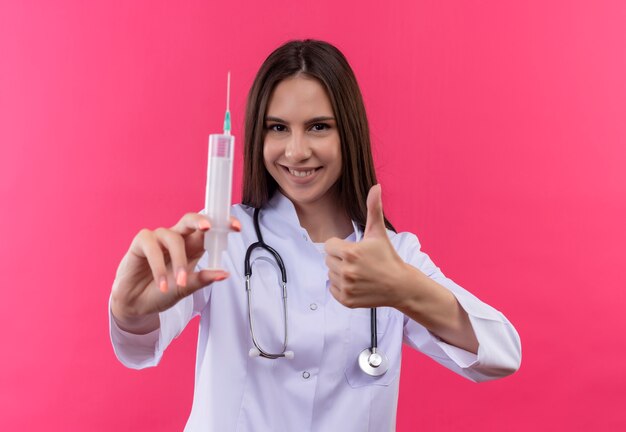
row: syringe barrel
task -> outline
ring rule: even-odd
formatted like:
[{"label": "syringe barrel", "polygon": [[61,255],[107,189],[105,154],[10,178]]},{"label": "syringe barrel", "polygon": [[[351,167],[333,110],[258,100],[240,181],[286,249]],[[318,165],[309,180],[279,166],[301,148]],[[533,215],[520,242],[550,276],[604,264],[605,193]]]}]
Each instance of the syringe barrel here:
[{"label": "syringe barrel", "polygon": [[223,134],[213,134],[209,136],[208,155],[207,181],[205,201],[205,213],[211,225],[210,229],[205,235],[205,249],[208,253],[209,268],[222,268],[222,253],[227,247],[227,237],[230,230],[230,213],[232,189],[232,178],[234,143],[234,136]]}]

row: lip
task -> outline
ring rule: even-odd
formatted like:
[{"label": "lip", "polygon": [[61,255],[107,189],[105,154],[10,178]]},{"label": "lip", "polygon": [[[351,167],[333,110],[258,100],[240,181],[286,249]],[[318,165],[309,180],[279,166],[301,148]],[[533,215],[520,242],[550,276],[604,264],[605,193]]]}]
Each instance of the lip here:
[{"label": "lip", "polygon": [[288,180],[298,185],[305,185],[315,180],[319,174],[319,173],[323,167],[299,167],[297,168],[291,167],[291,169],[295,169],[301,171],[316,170],[310,176],[304,177],[298,177],[291,174],[288,166],[279,165]]}]

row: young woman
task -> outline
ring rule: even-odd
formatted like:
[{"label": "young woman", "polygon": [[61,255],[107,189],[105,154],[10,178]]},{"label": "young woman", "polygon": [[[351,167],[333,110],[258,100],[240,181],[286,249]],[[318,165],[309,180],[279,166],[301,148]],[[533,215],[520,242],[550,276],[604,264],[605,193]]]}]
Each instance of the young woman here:
[{"label": "young woman", "polygon": [[[134,369],[157,365],[167,346],[195,315],[200,315],[194,401],[186,431],[394,431],[402,344],[407,343],[449,369],[475,382],[507,376],[518,369],[521,357],[520,339],[507,318],[444,276],[422,250],[415,234],[396,232],[384,216],[371,155],[368,124],[360,91],[353,73],[344,56],[329,43],[309,40],[285,43],[266,59],[255,79],[249,95],[245,126],[243,203],[232,207],[232,233],[223,261],[224,271],[205,270],[207,258],[203,250],[203,235],[211,226],[202,214],[187,213],[174,227],[139,231],[119,267],[110,299],[110,330],[114,349],[121,362]],[[249,247],[262,240],[265,246]]]}]

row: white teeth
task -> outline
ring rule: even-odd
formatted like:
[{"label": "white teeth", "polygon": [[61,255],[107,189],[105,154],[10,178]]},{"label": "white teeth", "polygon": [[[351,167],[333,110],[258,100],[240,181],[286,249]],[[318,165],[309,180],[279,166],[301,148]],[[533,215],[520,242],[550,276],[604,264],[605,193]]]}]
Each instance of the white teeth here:
[{"label": "white teeth", "polygon": [[293,175],[297,177],[306,177],[312,174],[315,170],[302,171],[294,170],[289,168],[289,172]]}]

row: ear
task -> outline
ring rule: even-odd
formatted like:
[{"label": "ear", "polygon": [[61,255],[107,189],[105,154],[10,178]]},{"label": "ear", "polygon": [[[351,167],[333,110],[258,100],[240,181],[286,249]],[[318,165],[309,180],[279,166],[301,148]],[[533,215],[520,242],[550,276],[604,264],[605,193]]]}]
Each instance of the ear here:
[{"label": "ear", "polygon": [[369,191],[366,204],[367,204],[367,216],[366,225],[364,233],[364,238],[387,236],[382,206],[382,193],[381,186],[378,184],[371,187]]}]

